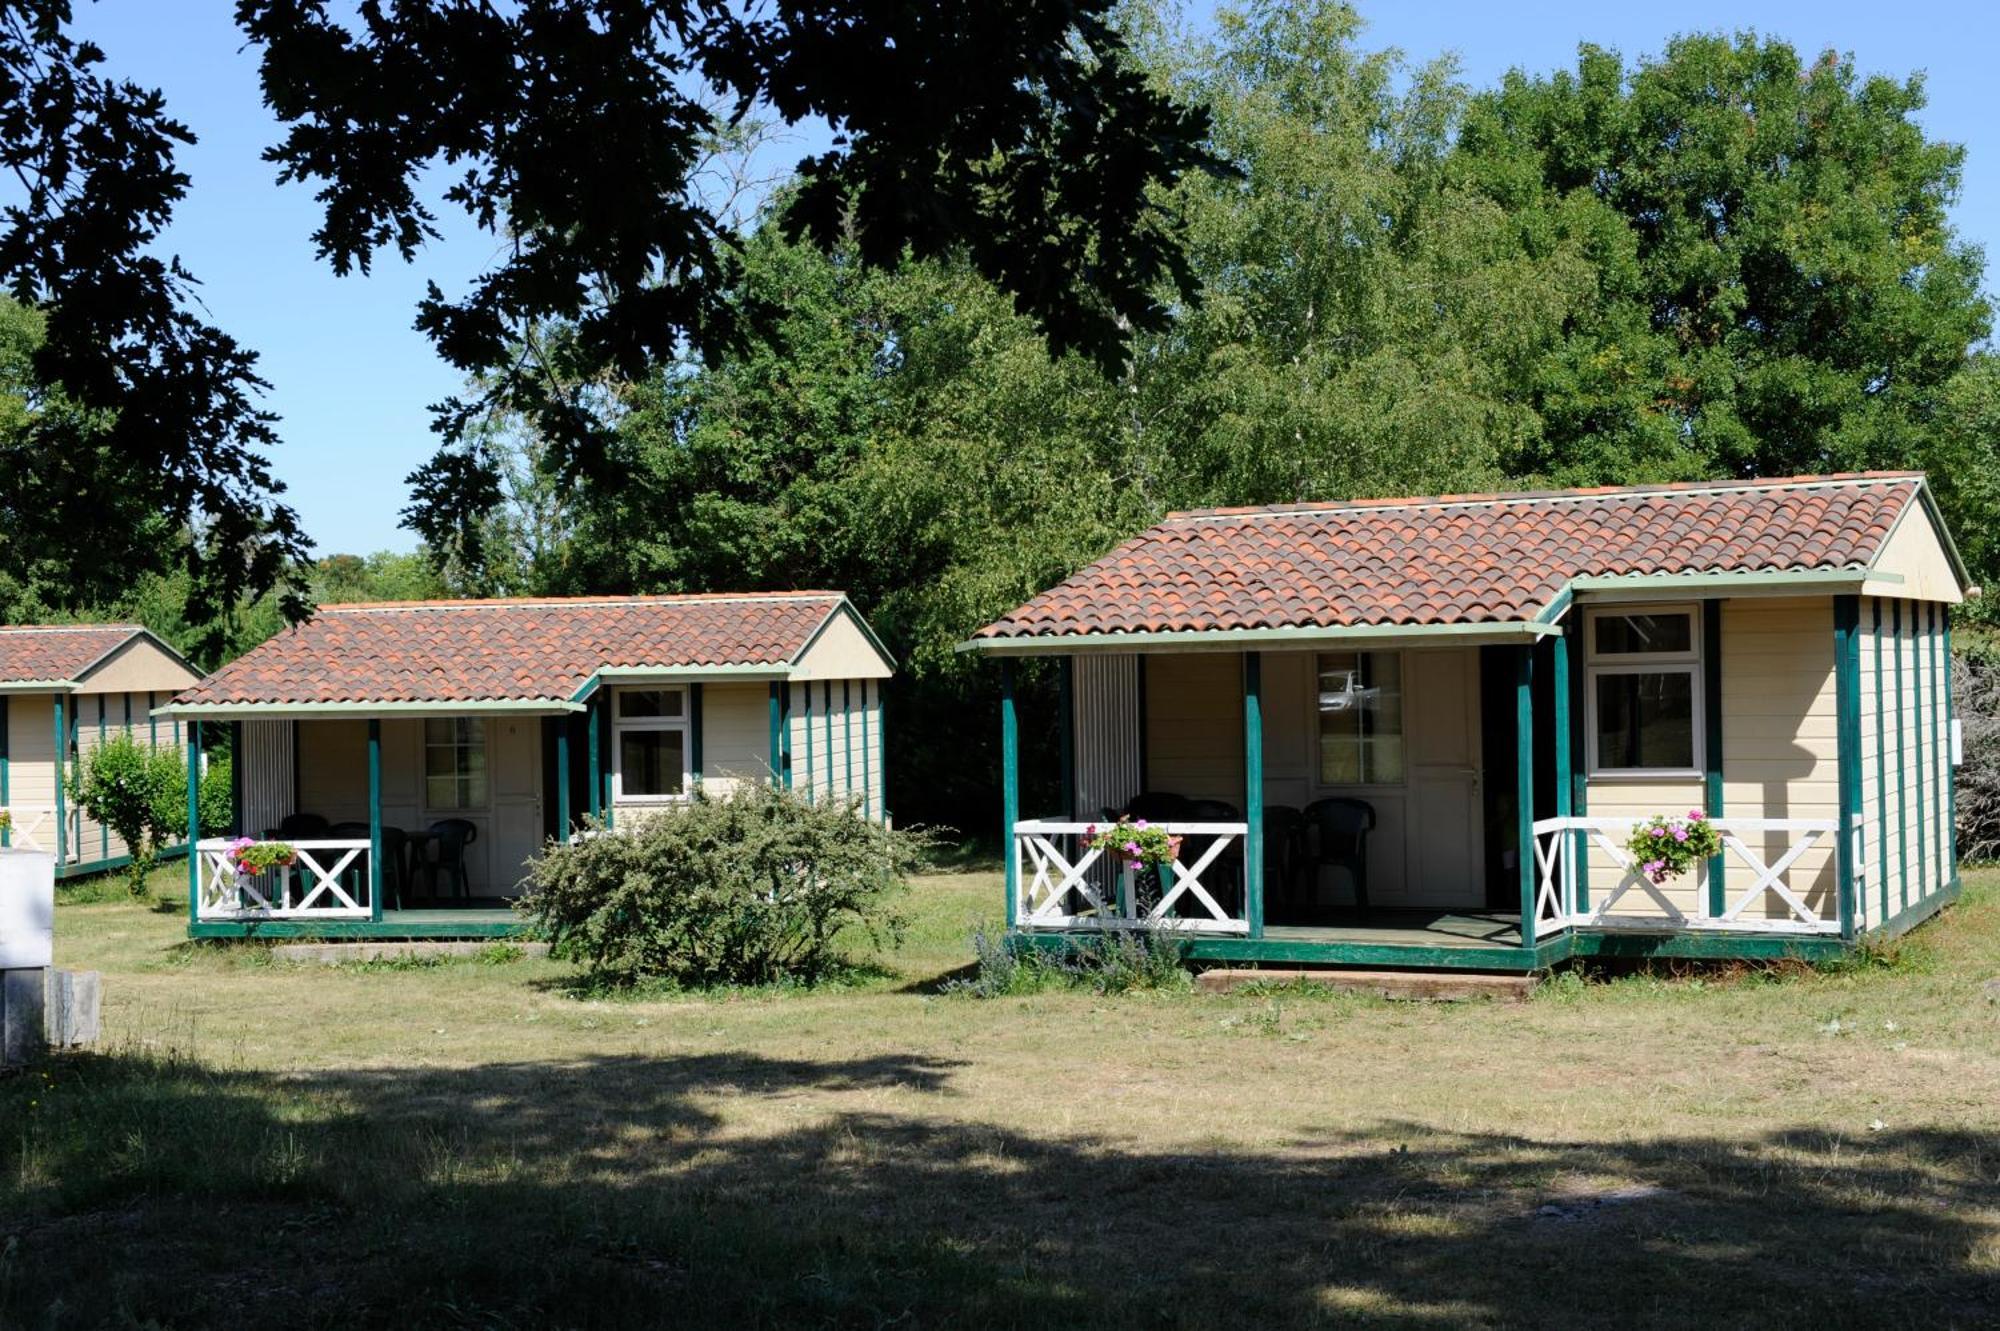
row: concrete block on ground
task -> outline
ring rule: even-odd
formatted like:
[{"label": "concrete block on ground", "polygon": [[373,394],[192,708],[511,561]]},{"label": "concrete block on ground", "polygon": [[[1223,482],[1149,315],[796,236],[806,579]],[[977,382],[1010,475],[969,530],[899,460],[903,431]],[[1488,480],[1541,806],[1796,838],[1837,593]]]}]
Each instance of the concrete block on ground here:
[{"label": "concrete block on ground", "polygon": [[370,961],[477,956],[498,945],[514,948],[529,957],[547,956],[547,943],[489,939],[485,940],[417,940],[397,942],[369,941],[303,943],[279,945],[271,949],[274,959],[295,962],[332,965]]},{"label": "concrete block on ground", "polygon": [[1417,972],[1291,968],[1287,969],[1220,969],[1204,971],[1196,979],[1196,987],[1206,992],[1224,992],[1252,985],[1280,985],[1302,982],[1394,1000],[1427,1001],[1462,1001],[1484,998],[1504,1002],[1523,1002],[1534,989],[1535,979],[1526,975],[1437,972]]},{"label": "concrete block on ground", "polygon": [[100,1037],[101,1007],[101,974],[93,971],[79,972],[52,970],[48,972],[46,995],[46,1033],[49,1046],[60,1049],[95,1045]]}]

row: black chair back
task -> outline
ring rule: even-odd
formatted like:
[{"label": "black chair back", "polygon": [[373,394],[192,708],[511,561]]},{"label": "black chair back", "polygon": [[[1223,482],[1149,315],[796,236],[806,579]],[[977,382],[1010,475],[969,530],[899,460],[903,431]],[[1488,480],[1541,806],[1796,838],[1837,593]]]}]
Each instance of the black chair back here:
[{"label": "black chair back", "polygon": [[478,829],[476,824],[460,817],[436,821],[427,829],[435,842],[435,856],[428,867],[432,892],[436,893],[440,877],[448,877],[458,895],[469,895],[469,875],[465,860],[465,848],[477,839]]},{"label": "black chair back", "polygon": [[1315,865],[1341,868],[1347,872],[1354,889],[1356,907],[1367,909],[1367,834],[1376,827],[1377,816],[1373,806],[1366,801],[1347,797],[1316,800],[1303,811],[1304,820],[1316,835],[1317,845],[1313,858]]},{"label": "black chair back", "polygon": [[1144,792],[1131,799],[1122,811],[1112,811],[1106,816],[1114,818],[1121,816],[1158,823],[1189,820],[1186,811],[1191,802],[1186,797],[1170,792]]},{"label": "black chair back", "polygon": [[[1189,834],[1184,839],[1180,856],[1182,863],[1192,868],[1217,840],[1227,842],[1201,876],[1202,884],[1225,911],[1241,914],[1244,904],[1243,839],[1215,834]],[[1192,823],[1234,823],[1244,820],[1241,811],[1229,802],[1212,799],[1187,800],[1176,821]],[[1181,899],[1190,908],[1181,913],[1207,914],[1199,902],[1185,896]]]},{"label": "black chair back", "polygon": [[305,840],[324,839],[328,836],[329,826],[328,820],[322,816],[310,813],[293,813],[285,816],[280,822],[277,829],[277,838],[285,840]]},{"label": "black chair back", "polygon": [[1306,826],[1301,810],[1285,805],[1268,805],[1264,811],[1264,858],[1267,884],[1276,885],[1277,895],[1287,898],[1297,896],[1306,857]]}]

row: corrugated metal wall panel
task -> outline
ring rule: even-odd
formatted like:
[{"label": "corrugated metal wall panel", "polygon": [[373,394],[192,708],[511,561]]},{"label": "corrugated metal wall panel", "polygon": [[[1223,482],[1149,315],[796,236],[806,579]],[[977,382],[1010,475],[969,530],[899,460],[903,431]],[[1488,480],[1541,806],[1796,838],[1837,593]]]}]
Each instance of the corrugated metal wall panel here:
[{"label": "corrugated metal wall panel", "polygon": [[1138,658],[1134,655],[1078,655],[1074,661],[1072,689],[1076,714],[1074,720],[1077,808],[1068,812],[1073,818],[1095,819],[1108,809],[1119,809],[1142,791]]},{"label": "corrugated metal wall panel", "polygon": [[244,827],[238,833],[253,836],[278,827],[281,821],[296,810],[295,776],[294,723],[288,720],[249,720],[241,723],[242,752],[236,760],[244,766],[240,778],[243,795]]}]

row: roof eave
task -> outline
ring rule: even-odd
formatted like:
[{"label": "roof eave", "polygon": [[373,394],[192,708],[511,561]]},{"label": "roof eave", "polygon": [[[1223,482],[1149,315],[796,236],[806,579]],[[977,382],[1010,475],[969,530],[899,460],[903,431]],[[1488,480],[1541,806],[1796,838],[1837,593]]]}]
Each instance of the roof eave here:
[{"label": "roof eave", "polygon": [[570,696],[569,703],[581,705],[607,684],[723,680],[750,682],[789,680],[793,671],[788,663],[606,667],[594,672]]},{"label": "roof eave", "polygon": [[1267,645],[1280,648],[1353,645],[1381,647],[1448,641],[1460,645],[1517,642],[1562,634],[1560,625],[1527,621],[1494,621],[1432,624],[1381,624],[1338,626],[1302,626],[1261,629],[1090,633],[976,638],[958,644],[955,650],[998,656],[1066,655],[1081,652],[1169,651],[1174,650],[1248,650]]},{"label": "roof eave", "polygon": [[487,714],[548,715],[583,711],[579,703],[551,698],[538,699],[302,702],[294,701],[243,701],[208,703],[170,702],[152,710],[152,716],[189,720],[368,718],[372,717]]}]

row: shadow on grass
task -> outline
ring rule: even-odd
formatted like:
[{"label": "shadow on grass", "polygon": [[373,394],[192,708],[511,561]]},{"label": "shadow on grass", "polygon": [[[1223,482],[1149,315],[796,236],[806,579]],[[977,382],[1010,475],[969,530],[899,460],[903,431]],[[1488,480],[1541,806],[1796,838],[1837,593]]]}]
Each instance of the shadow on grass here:
[{"label": "shadow on grass", "polygon": [[[499,1326],[888,1325],[1544,1324],[1990,1324],[1999,1313],[1992,1264],[1995,1140],[1965,1131],[1882,1132],[1855,1143],[1804,1130],[1742,1140],[1687,1138],[1601,1143],[1434,1131],[1405,1124],[1311,1133],[1270,1152],[1143,1150],[1074,1131],[1028,1134],[955,1120],[957,1062],[920,1057],[802,1060],[720,1055],[287,1074],[218,1072],[193,1063],[112,1057],[65,1059],[1,1087],[0,1190],[0,1325]],[[1076,1121],[1125,1124],[1078,1087]],[[768,1131],[746,1132],[730,1105],[760,1100]]]}]

